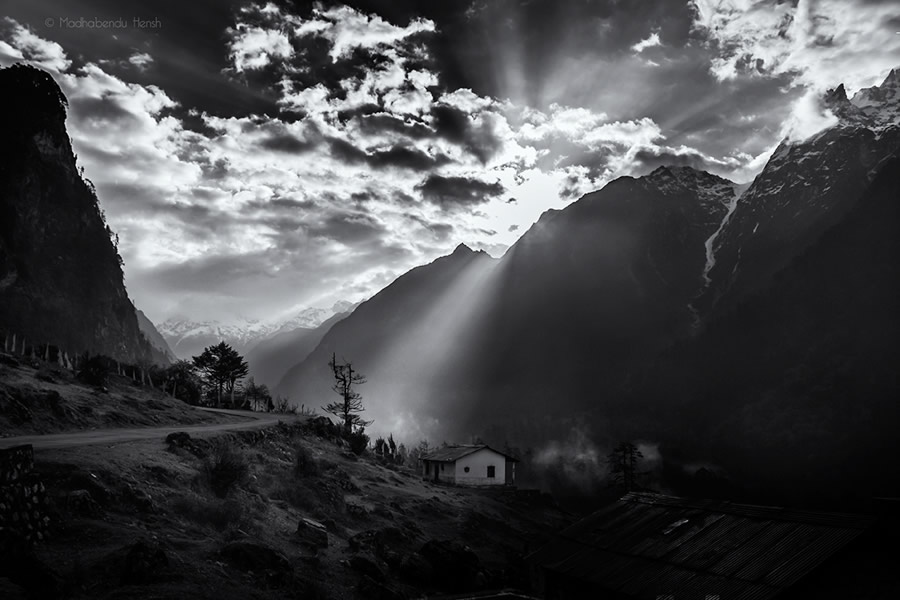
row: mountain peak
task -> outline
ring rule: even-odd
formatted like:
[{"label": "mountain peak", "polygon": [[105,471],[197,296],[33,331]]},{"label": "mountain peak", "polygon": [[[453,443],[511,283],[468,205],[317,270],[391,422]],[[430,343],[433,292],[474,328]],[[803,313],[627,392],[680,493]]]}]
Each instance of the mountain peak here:
[{"label": "mountain peak", "polygon": [[845,87],[842,82],[839,86],[826,92],[825,99],[826,104],[847,102],[848,100]]},{"label": "mountain peak", "polygon": [[458,256],[463,256],[473,254],[475,253],[471,248],[464,243],[460,243],[455,249],[451,255]]},{"label": "mountain peak", "polygon": [[875,130],[882,130],[900,124],[900,72],[896,69],[892,69],[881,84],[859,90],[850,100],[842,103],[843,111],[834,111],[838,116],[845,120],[861,124],[866,127]]}]

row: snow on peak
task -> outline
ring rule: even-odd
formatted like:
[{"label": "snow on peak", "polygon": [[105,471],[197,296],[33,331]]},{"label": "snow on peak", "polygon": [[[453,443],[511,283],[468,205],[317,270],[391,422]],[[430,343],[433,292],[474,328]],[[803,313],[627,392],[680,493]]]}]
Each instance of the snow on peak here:
[{"label": "snow on peak", "polygon": [[712,204],[722,204],[727,205],[735,195],[735,183],[721,177],[687,166],[664,166],[656,169],[648,175],[647,179],[651,182],[664,194],[682,193],[686,190],[697,194],[701,202],[705,206]]},{"label": "snow on peak", "polygon": [[900,125],[900,73],[894,68],[881,84],[860,90],[848,102],[859,110],[866,118],[872,128],[880,129]]}]

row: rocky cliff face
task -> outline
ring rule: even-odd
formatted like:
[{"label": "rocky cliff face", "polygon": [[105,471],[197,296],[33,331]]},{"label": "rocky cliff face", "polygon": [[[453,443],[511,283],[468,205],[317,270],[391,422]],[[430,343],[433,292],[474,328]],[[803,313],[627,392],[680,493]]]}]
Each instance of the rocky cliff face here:
[{"label": "rocky cliff face", "polygon": [[842,85],[830,91],[823,99],[825,105],[837,119],[836,124],[805,140],[784,140],[775,151],[764,169],[737,202],[735,209],[714,244],[715,263],[708,273],[711,282],[697,305],[704,314],[731,308],[743,297],[766,286],[772,276],[845,216],[855,205],[870,183],[880,163],[893,153],[900,144],[900,77],[893,71],[881,85],[861,90],[850,101]]},{"label": "rocky cliff face", "polygon": [[72,354],[87,351],[130,362],[152,360],[150,344],[142,337],[133,305],[125,291],[121,262],[92,185],[80,176],[65,126],[67,100],[49,74],[31,67],[17,65],[0,71],[0,85],[7,105],[0,119],[3,138],[0,142],[0,332],[17,335],[18,343],[52,344]]}]

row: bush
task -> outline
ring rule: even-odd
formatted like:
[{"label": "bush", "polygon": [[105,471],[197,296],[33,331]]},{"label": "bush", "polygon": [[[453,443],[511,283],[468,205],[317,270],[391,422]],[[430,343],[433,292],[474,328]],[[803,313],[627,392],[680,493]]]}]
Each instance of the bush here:
[{"label": "bush", "polygon": [[238,501],[232,499],[215,501],[209,501],[192,495],[179,497],[172,501],[171,508],[177,513],[183,515],[195,523],[209,525],[218,530],[222,531],[230,527],[240,527],[245,521],[244,509]]},{"label": "bush", "polygon": [[204,460],[201,469],[201,474],[208,487],[220,498],[225,497],[232,488],[245,482],[249,474],[249,466],[243,453],[230,442],[219,442],[213,446],[212,451]]},{"label": "bush", "polygon": [[78,379],[87,384],[101,387],[106,386],[111,371],[106,361],[101,356],[97,355],[83,360],[77,374]]},{"label": "bush", "polygon": [[297,477],[309,477],[317,475],[319,470],[318,465],[311,451],[306,447],[301,445],[297,447],[294,464],[294,475]]},{"label": "bush", "polygon": [[358,428],[351,433],[344,436],[346,439],[352,452],[359,457],[367,448],[370,438],[364,431],[362,428]]}]

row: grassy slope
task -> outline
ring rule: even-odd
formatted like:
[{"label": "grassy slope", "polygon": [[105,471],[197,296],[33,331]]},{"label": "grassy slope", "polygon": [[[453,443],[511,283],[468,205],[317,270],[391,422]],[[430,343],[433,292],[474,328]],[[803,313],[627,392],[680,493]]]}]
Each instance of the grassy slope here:
[{"label": "grassy slope", "polygon": [[42,362],[38,368],[21,359],[0,353],[0,437],[39,433],[45,433],[106,428],[178,425],[230,422],[237,419],[230,416],[199,411],[158,391],[142,386],[129,378],[112,376],[105,392],[77,381],[71,372]]},{"label": "grassy slope", "polygon": [[[425,541],[450,539],[468,545],[481,560],[477,588],[527,587],[527,577],[522,560],[524,553],[570,520],[542,498],[512,493],[445,487],[422,481],[412,470],[379,463],[370,457],[356,458],[334,442],[316,436],[307,425],[281,425],[269,429],[229,434],[193,441],[189,447],[168,447],[163,440],[39,452],[36,465],[53,500],[53,532],[50,540],[37,547],[35,563],[45,566],[0,574],[0,584],[26,586],[44,597],[109,598],[151,597],[156,598],[412,598],[458,591],[453,584],[415,566]],[[203,474],[203,459],[214,445],[227,442],[243,456],[249,468],[246,479],[221,498],[214,494]],[[163,550],[166,564],[143,566],[137,581],[129,574],[126,557],[137,540],[144,540],[152,551]],[[329,525],[328,547],[317,551],[300,543],[295,531],[303,516]],[[394,527],[386,553],[366,546],[354,548],[349,541],[360,533]],[[255,565],[228,557],[223,550],[236,542],[246,542],[263,564]],[[299,447],[305,448],[315,467],[304,475],[295,474],[295,457]],[[361,573],[360,556],[372,562],[386,578],[378,583]],[[134,401],[148,403],[156,399],[134,387]],[[92,500],[76,502],[81,490],[86,490]],[[85,402],[80,395],[68,394],[65,401]],[[30,580],[29,574],[47,568],[51,571]],[[282,558],[264,557],[271,550]]]}]

